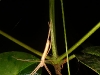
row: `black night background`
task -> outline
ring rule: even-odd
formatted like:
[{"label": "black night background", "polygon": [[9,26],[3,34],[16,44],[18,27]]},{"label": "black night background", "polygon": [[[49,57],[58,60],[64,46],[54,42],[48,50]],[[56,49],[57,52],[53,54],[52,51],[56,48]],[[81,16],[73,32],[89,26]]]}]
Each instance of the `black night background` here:
[{"label": "black night background", "polygon": [[[0,3],[0,29],[13,37],[19,40],[37,50],[41,52],[43,52],[45,45],[48,32],[49,12],[49,0],[9,0],[1,0]],[[85,1],[79,0],[64,0],[65,19],[66,23],[67,36],[68,44],[68,48],[69,48],[73,45],[92,28],[99,22],[100,18],[100,1],[96,0],[83,0]],[[57,46],[58,54],[60,55],[64,53],[65,51],[64,42],[63,27],[62,22],[61,11],[60,0],[55,0],[55,5],[56,3],[55,9],[56,27],[56,32]],[[0,53],[4,52],[13,51],[22,51],[30,53],[32,53],[23,48],[6,38],[4,36],[0,35]],[[91,73],[94,75],[99,75],[79,62],[76,60],[78,59],[74,59],[70,61],[70,63],[71,75],[88,75]],[[84,43],[89,43],[95,46],[99,46],[100,44],[100,29],[98,29],[94,34],[87,39]],[[62,75],[67,75],[67,66],[65,63],[64,66],[62,70]],[[72,53],[76,53],[82,50],[83,49],[82,46],[80,46]],[[55,72],[54,71],[53,67],[50,65],[47,66],[49,67],[51,72]],[[48,75],[48,74],[44,67],[43,70],[42,74]],[[53,73],[53,74],[54,75],[56,73]]]}]

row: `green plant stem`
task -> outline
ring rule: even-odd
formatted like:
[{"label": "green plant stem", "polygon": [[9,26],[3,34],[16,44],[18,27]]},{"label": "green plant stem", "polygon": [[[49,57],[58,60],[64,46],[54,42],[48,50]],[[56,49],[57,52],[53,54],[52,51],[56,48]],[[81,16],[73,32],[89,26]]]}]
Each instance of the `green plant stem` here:
[{"label": "green plant stem", "polygon": [[55,10],[54,6],[55,4],[55,0],[49,0],[49,12],[50,24],[51,34],[51,38],[52,52],[52,59],[54,59],[54,60],[58,57],[57,52],[56,39],[55,26]]},{"label": "green plant stem", "polygon": [[67,59],[71,60],[76,57],[75,56],[74,54],[68,57],[70,58]]},{"label": "green plant stem", "polygon": [[66,33],[65,22],[64,13],[63,0],[61,0],[61,2],[62,14],[63,24],[64,32],[65,42],[66,52],[67,62],[68,74],[69,75],[70,75],[70,71],[69,62],[68,52],[67,39]]},{"label": "green plant stem", "polygon": [[[42,56],[42,53],[36,50],[25,44],[16,39],[11,36],[0,30],[0,34],[4,36],[14,42],[19,45],[32,52],[40,56]],[[47,55],[46,59],[50,59],[49,55],[48,57]]]},{"label": "green plant stem", "polygon": [[[68,50],[68,54],[69,54],[73,51],[80,45],[90,36],[100,27],[100,22],[96,25],[84,36],[74,45]],[[57,61],[59,62],[60,61],[64,58],[66,57],[66,53],[62,54],[62,55],[58,57]]]}]

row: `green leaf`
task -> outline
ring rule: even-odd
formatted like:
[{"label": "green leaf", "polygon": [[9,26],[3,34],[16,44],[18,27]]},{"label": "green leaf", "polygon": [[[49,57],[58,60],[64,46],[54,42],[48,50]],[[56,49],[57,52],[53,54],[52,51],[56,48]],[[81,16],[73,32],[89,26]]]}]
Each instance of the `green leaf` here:
[{"label": "green leaf", "polygon": [[[23,52],[11,51],[13,52],[5,52],[0,54],[0,75],[28,75],[35,69],[38,64],[39,60],[38,58],[30,54]],[[42,75],[40,74],[41,72],[41,68],[37,73],[37,75]]]},{"label": "green leaf", "polygon": [[91,46],[93,47],[88,47],[84,50],[81,52],[93,55],[98,56],[100,57],[100,46]]},{"label": "green leaf", "polygon": [[100,46],[91,46],[93,47],[89,47],[85,49],[82,51],[84,53],[76,54],[75,54],[77,59],[83,64],[85,65],[100,75]]}]

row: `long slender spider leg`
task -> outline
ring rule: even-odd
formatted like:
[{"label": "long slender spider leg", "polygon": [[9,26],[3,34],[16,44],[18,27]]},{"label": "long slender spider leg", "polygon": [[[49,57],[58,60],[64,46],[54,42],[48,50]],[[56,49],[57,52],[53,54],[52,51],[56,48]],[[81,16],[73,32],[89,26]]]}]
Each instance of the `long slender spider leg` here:
[{"label": "long slender spider leg", "polygon": [[51,48],[51,42],[49,42],[49,48],[47,52],[47,56]]},{"label": "long slender spider leg", "polygon": [[34,70],[35,71],[31,71],[33,72],[29,75],[34,75],[38,70],[41,66],[41,62]]},{"label": "long slender spider leg", "polygon": [[42,56],[41,60],[44,61],[48,53],[48,51],[50,48],[50,39],[49,41],[50,34],[50,30],[49,28],[48,36],[45,48]]},{"label": "long slender spider leg", "polygon": [[50,71],[44,62],[44,66],[47,71],[49,74],[50,75],[52,75]]},{"label": "long slender spider leg", "polygon": [[45,49],[42,56],[41,61],[45,61],[45,57],[46,58],[49,47],[50,43],[48,39],[45,47]]}]

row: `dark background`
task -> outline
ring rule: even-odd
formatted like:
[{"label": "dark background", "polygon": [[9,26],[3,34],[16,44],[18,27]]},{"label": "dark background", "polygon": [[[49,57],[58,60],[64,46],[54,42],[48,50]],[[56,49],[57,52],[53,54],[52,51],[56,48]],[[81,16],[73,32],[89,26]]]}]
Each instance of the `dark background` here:
[{"label": "dark background", "polygon": [[[45,45],[46,40],[48,32],[49,13],[49,2],[48,0],[42,1],[44,0],[23,0],[25,1],[19,0],[1,0],[0,3],[0,30],[1,30],[12,36],[26,44],[30,46],[39,51],[43,52]],[[100,10],[99,12],[100,6],[100,2],[97,0],[83,0],[85,1],[80,0],[74,1],[76,0],[71,1],[67,0],[64,0],[65,19],[66,23],[67,36],[68,44],[68,48],[69,48],[73,45],[84,35],[93,27],[99,22],[100,14]],[[65,52],[63,32],[63,27],[62,22],[61,11],[60,0],[56,0],[55,4],[56,4],[55,10],[56,24],[56,30],[57,44],[58,54],[60,55]],[[0,52],[13,51],[22,51],[32,53],[14,43],[1,35],[0,36]],[[71,75],[88,75],[91,73],[95,75],[98,75],[89,69],[85,66],[80,63],[75,59],[74,59],[70,61]],[[100,38],[99,34],[100,30],[99,28],[94,34],[87,39],[84,43],[90,43],[95,46],[99,46],[100,44]],[[61,74],[65,75],[67,74],[66,64],[65,64]],[[83,49],[82,46],[80,46],[73,52],[77,52],[76,53],[82,50]],[[44,68],[43,69],[43,75],[45,74],[48,75]],[[54,72],[51,66],[49,66],[52,71]]]}]

